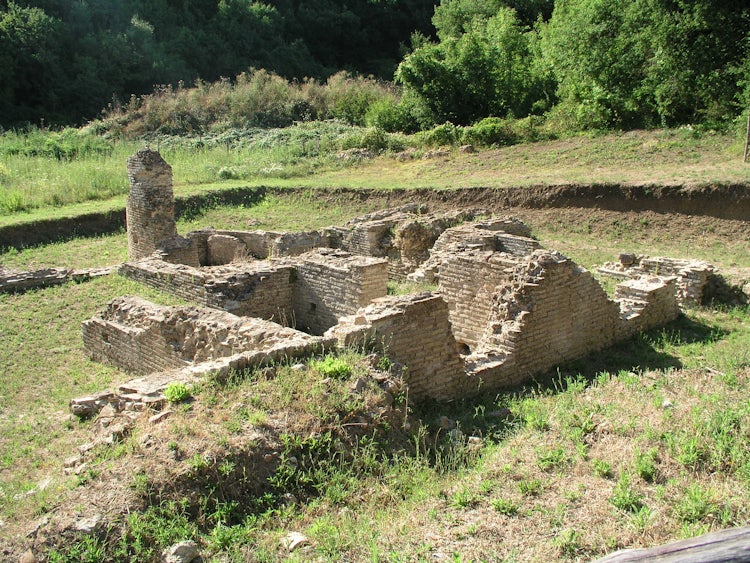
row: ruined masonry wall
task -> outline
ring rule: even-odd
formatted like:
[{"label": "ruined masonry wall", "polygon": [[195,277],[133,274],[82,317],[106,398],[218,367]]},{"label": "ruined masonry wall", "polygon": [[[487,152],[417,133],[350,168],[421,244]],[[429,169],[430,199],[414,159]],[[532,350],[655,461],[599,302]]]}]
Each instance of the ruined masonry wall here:
[{"label": "ruined masonry wall", "polygon": [[[538,252],[532,255],[528,263],[521,265],[515,277],[523,280],[503,288],[494,301],[487,332],[476,352],[490,354],[497,349],[512,357],[518,377],[514,376],[514,381],[532,374],[544,372],[561,363],[577,358],[610,345],[623,336],[620,329],[619,306],[608,298],[605,292],[591,274],[560,254],[549,252]],[[507,382],[485,377],[485,383],[492,388],[505,386]]]},{"label": "ruined masonry wall", "polygon": [[294,315],[292,309],[292,287],[295,277],[294,268],[288,265],[271,265],[266,262],[260,262],[201,269],[167,263],[156,260],[144,260],[134,263],[124,263],[119,270],[120,274],[150,286],[202,305],[228,311],[239,316],[253,316],[291,326]]},{"label": "ruined masonry wall", "polygon": [[680,313],[679,305],[675,293],[675,277],[667,278],[643,278],[625,281],[616,287],[615,298],[620,304],[624,332],[629,335],[641,331],[660,326],[676,318]]},{"label": "ruined masonry wall", "polygon": [[123,297],[111,301],[106,310],[82,324],[84,347],[89,356],[96,361],[107,361],[126,371],[144,374],[176,368],[232,356],[248,351],[261,352],[272,350],[279,346],[292,347],[316,344],[320,339],[261,319],[240,317],[224,312],[193,307],[162,307],[136,297]]},{"label": "ruined masonry wall", "polygon": [[126,215],[128,242],[128,255],[130,260],[137,260],[150,255],[158,248],[160,242],[177,235],[174,213],[174,204],[172,184],[172,169],[161,157],[158,152],[142,148],[127,160],[127,169],[130,185],[130,189],[126,205]]},{"label": "ruined masonry wall", "polygon": [[510,283],[516,262],[510,258],[490,252],[473,251],[475,252],[455,253],[445,256],[440,267],[440,279],[439,289],[448,304],[450,315],[450,320],[456,340],[473,350],[481,341],[487,328],[492,307],[492,299],[499,285]]},{"label": "ruined masonry wall", "polygon": [[466,378],[463,363],[458,353],[456,341],[453,337],[448,319],[448,307],[442,297],[429,293],[385,297],[377,300],[326,333],[326,337],[336,338],[340,345],[373,348],[385,353],[389,358],[408,367],[404,377],[409,387],[409,399],[418,401],[428,399],[447,401],[462,395]]},{"label": "ruined masonry wall", "polygon": [[337,323],[340,317],[350,315],[376,298],[386,295],[388,277],[386,260],[352,255],[344,252],[327,249],[323,249],[302,256],[300,260],[296,261],[297,278],[294,284],[293,295],[293,309],[297,326],[308,330],[313,334],[322,334]]}]

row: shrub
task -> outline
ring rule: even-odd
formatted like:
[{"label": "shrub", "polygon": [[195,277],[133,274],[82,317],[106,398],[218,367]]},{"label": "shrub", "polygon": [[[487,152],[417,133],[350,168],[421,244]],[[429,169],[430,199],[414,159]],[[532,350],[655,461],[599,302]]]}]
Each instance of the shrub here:
[{"label": "shrub", "polygon": [[484,146],[498,146],[511,145],[517,142],[517,138],[513,130],[511,121],[502,119],[495,117],[489,117],[482,120],[470,127],[464,128],[461,133],[461,142],[464,144],[470,144]]},{"label": "shrub", "polygon": [[458,145],[461,138],[461,128],[454,125],[450,122],[445,123],[437,126],[430,130],[421,132],[417,134],[418,140],[424,145],[433,147]]}]

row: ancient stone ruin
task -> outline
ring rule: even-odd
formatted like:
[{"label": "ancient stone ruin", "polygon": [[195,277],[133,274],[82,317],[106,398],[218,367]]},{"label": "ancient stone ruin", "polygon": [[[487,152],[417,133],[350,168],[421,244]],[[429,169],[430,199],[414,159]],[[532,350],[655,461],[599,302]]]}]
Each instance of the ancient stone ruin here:
[{"label": "ancient stone ruin", "polygon": [[174,202],[172,186],[172,167],[164,161],[158,152],[146,148],[139,151],[127,160],[127,171],[130,183],[130,189],[126,204],[126,217],[128,241],[128,255],[130,260],[136,260],[150,255],[166,241],[177,235],[174,211]]},{"label": "ancient stone ruin", "polygon": [[[84,345],[89,355],[142,377],[115,390],[74,400],[70,406],[79,414],[91,414],[107,403],[123,408],[142,408],[159,400],[161,390],[171,381],[192,381],[211,373],[215,377],[284,358],[304,357],[345,345],[378,351],[405,366],[410,400],[449,400],[517,385],[566,361],[576,359],[631,337],[634,333],[674,320],[689,293],[674,269],[649,270],[642,259],[640,276],[628,276],[611,299],[590,272],[559,253],[542,248],[525,224],[511,217],[495,217],[483,210],[438,213],[416,204],[363,216],[339,227],[299,233],[203,230],[177,237],[172,224],[159,235],[152,223],[167,212],[172,187],[164,164],[154,153],[141,151],[131,161],[131,198],[142,206],[128,217],[129,241],[134,240],[130,261],[120,266],[120,274],[195,303],[189,307],[162,307],[138,298],[115,299],[103,312],[83,324]],[[431,290],[405,295],[388,295],[388,282],[408,280],[432,284]]]}]

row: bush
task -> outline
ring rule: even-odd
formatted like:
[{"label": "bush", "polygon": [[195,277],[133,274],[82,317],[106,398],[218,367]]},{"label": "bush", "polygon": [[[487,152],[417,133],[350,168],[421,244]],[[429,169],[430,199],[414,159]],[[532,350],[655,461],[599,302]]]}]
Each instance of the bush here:
[{"label": "bush", "polygon": [[517,140],[510,121],[494,117],[489,117],[482,120],[475,124],[462,130],[461,135],[461,143],[482,146],[502,146],[515,144]]},{"label": "bush", "polygon": [[421,132],[416,135],[417,139],[424,145],[433,147],[446,146],[453,146],[459,144],[461,137],[461,128],[454,125],[449,121],[430,130]]},{"label": "bush", "polygon": [[406,149],[406,142],[402,137],[389,133],[377,128],[369,128],[357,133],[345,137],[342,142],[341,148],[345,150],[356,148],[366,149],[375,153],[379,153],[390,150],[396,152]]}]

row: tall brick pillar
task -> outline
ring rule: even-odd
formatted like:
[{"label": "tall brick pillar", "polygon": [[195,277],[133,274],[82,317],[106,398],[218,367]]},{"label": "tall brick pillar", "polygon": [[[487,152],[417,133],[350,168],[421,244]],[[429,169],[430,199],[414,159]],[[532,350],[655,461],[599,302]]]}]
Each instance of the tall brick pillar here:
[{"label": "tall brick pillar", "polygon": [[150,255],[158,248],[160,242],[177,235],[174,213],[174,203],[172,183],[172,167],[164,161],[158,152],[146,148],[138,151],[127,160],[127,170],[130,186],[126,207],[126,217],[128,241],[128,256],[130,260],[137,260]]}]

